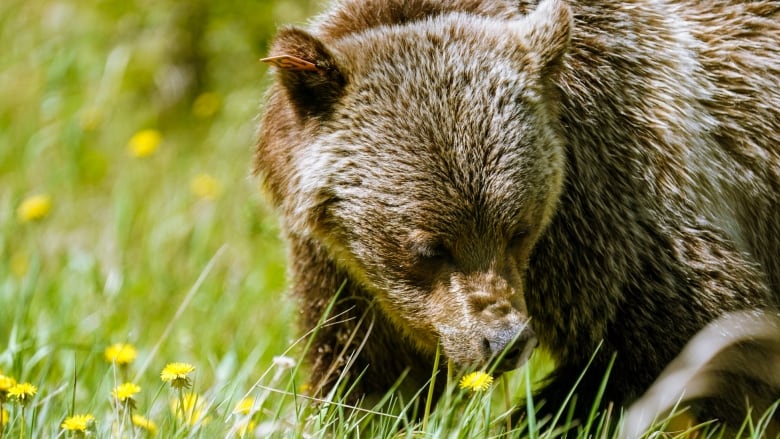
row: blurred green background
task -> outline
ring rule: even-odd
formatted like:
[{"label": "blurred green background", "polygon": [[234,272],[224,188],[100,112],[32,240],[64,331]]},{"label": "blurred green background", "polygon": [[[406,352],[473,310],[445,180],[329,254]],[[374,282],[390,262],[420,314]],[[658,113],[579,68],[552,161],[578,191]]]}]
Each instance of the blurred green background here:
[{"label": "blurred green background", "polygon": [[[256,118],[270,78],[261,59],[278,24],[302,23],[323,7],[308,1],[198,1],[2,0],[0,10],[0,371],[39,386],[40,398],[60,399],[65,411],[94,409],[103,404],[112,385],[103,356],[104,348],[113,342],[130,342],[140,350],[136,368],[147,362],[142,381],[158,387],[160,369],[169,361],[186,361],[197,365],[196,387],[214,389],[229,386],[242,394],[295,337],[293,301],[285,295],[285,261],[277,222],[260,194],[257,179],[251,175]],[[145,157],[133,152],[131,138],[142,131],[160,137]],[[174,318],[186,295],[220,248],[215,264],[178,318]],[[51,201],[37,217],[23,212],[25,200],[38,194]]]}]

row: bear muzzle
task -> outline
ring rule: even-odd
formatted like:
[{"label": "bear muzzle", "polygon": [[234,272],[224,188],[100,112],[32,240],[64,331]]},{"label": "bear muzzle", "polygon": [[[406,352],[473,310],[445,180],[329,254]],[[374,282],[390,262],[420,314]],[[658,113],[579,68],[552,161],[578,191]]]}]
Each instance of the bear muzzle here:
[{"label": "bear muzzle", "polygon": [[480,324],[458,329],[450,327],[442,331],[441,336],[442,347],[445,355],[459,367],[466,368],[483,367],[496,373],[503,373],[523,366],[528,360],[538,342],[535,332],[524,322],[504,322],[496,325]]},{"label": "bear muzzle", "polygon": [[495,361],[494,370],[497,373],[501,373],[521,367],[527,362],[538,342],[535,332],[526,324],[522,324],[487,332],[482,341],[483,355],[491,361]]}]

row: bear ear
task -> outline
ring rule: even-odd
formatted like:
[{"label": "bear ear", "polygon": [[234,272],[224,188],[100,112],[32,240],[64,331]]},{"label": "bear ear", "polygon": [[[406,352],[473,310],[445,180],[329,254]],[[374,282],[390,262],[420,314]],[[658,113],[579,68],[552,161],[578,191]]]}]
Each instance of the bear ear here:
[{"label": "bear ear", "polygon": [[532,58],[532,67],[544,76],[557,73],[561,64],[562,60],[570,45],[571,31],[573,24],[573,18],[571,10],[563,0],[542,0],[534,10],[521,21],[516,29],[517,33],[530,50]]},{"label": "bear ear", "polygon": [[310,34],[300,29],[291,27],[281,30],[272,43],[270,52],[268,57],[260,60],[276,67],[279,80],[283,87],[287,92],[298,113],[308,117],[321,115],[326,113],[342,94],[346,81],[344,76],[337,65],[333,56],[321,41]]}]

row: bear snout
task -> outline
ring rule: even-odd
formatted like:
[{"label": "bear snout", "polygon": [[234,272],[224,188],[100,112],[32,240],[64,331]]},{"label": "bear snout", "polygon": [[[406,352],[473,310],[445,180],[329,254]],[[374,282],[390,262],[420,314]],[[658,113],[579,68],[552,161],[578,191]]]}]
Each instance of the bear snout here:
[{"label": "bear snout", "polygon": [[501,373],[521,367],[526,363],[538,342],[535,332],[525,324],[521,324],[489,332],[482,340],[483,354],[488,359],[497,361],[495,368],[496,373]]}]

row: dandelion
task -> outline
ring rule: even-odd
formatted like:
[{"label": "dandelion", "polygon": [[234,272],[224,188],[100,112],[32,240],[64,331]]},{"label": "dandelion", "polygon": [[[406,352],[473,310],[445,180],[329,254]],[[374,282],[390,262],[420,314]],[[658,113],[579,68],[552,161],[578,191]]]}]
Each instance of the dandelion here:
[{"label": "dandelion", "polygon": [[176,415],[179,420],[184,421],[191,426],[197,425],[199,423],[207,423],[209,419],[205,416],[206,406],[199,394],[190,392],[180,396],[180,398],[171,401],[171,409]]},{"label": "dandelion", "polygon": [[244,398],[237,404],[233,411],[235,413],[243,415],[248,415],[254,411],[253,409],[255,404],[255,398]]},{"label": "dandelion", "polygon": [[45,194],[38,194],[27,198],[21,203],[17,209],[17,217],[19,221],[23,223],[41,220],[49,214],[52,206],[52,200],[50,196]]},{"label": "dandelion", "polygon": [[25,413],[25,409],[30,400],[37,392],[37,387],[29,383],[18,383],[12,386],[8,390],[8,396],[14,398],[21,407],[21,411],[20,416],[21,422],[20,437],[24,437]]},{"label": "dandelion", "polygon": [[19,383],[12,386],[8,389],[8,395],[17,400],[22,406],[26,405],[29,401],[37,392],[37,387],[29,383]]},{"label": "dandelion", "polygon": [[16,381],[12,378],[4,375],[0,371],[0,405],[7,401],[9,394],[10,389],[16,385]]},{"label": "dandelion", "polygon": [[141,388],[137,385],[133,383],[128,382],[118,386],[113,389],[111,393],[114,398],[120,403],[125,405],[131,409],[135,407],[134,395],[140,392]]},{"label": "dandelion", "polygon": [[0,406],[0,439],[1,437],[2,439],[5,428],[9,421],[9,412],[1,407],[1,404]]},{"label": "dandelion", "polygon": [[465,375],[459,382],[459,387],[462,389],[467,389],[473,392],[483,391],[488,389],[493,382],[493,377],[485,372],[478,371]]},{"label": "dandelion", "polygon": [[144,430],[148,433],[152,435],[156,434],[158,429],[157,424],[145,417],[137,414],[132,414],[132,424]]},{"label": "dandelion", "polygon": [[135,347],[129,344],[117,343],[108,347],[105,351],[104,355],[107,362],[113,363],[122,366],[129,364],[136,358],[137,354]]},{"label": "dandelion", "polygon": [[167,364],[161,373],[161,380],[165,382],[170,382],[172,387],[178,389],[190,387],[191,381],[187,375],[195,370],[195,367],[191,364],[179,362]]},{"label": "dandelion", "polygon": [[8,421],[8,412],[3,408],[3,404],[8,400],[10,389],[16,385],[16,382],[13,378],[6,376],[0,370],[0,439],[3,435],[4,428]]},{"label": "dandelion", "polygon": [[207,92],[199,95],[192,104],[192,111],[195,116],[202,119],[208,118],[214,115],[219,109],[221,105],[221,100],[218,94],[211,92]]},{"label": "dandelion", "polygon": [[89,414],[84,414],[82,415],[76,415],[66,418],[60,426],[63,430],[75,433],[77,437],[84,437],[88,431],[94,429],[95,419],[93,415]]},{"label": "dandelion", "polygon": [[255,421],[247,418],[257,411],[256,402],[254,398],[243,398],[236,406],[232,412],[242,416],[241,420],[236,424],[236,428],[240,436],[244,436],[249,430],[253,430],[256,425]]},{"label": "dandelion", "polygon": [[220,182],[215,178],[208,174],[204,173],[198,175],[192,179],[190,186],[191,192],[195,195],[203,199],[210,200],[216,199],[221,194],[222,188]]},{"label": "dandelion", "polygon": [[157,149],[162,141],[162,137],[159,131],[151,129],[147,129],[138,132],[132,136],[128,144],[129,150],[132,155],[137,158],[143,158],[152,155]]}]

